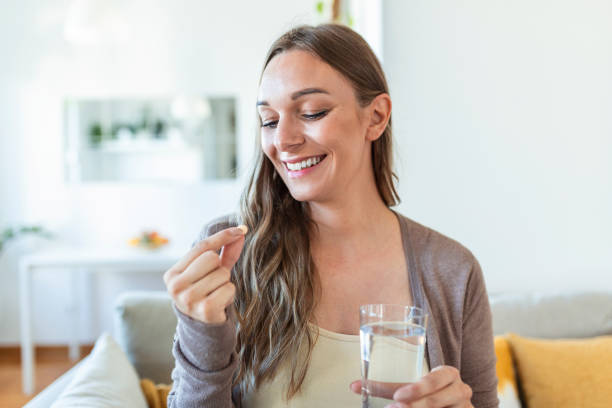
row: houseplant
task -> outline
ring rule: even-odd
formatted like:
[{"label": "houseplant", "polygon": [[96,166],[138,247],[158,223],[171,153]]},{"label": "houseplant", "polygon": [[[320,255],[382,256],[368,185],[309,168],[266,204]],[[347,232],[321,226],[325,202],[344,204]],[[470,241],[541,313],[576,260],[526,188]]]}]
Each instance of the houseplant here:
[{"label": "houseplant", "polygon": [[0,256],[2,253],[3,248],[7,243],[7,242],[20,236],[28,234],[33,235],[37,235],[46,238],[52,238],[55,236],[49,231],[45,230],[42,226],[38,225],[33,225],[29,226],[23,225],[19,227],[11,227],[5,228],[0,237]]}]

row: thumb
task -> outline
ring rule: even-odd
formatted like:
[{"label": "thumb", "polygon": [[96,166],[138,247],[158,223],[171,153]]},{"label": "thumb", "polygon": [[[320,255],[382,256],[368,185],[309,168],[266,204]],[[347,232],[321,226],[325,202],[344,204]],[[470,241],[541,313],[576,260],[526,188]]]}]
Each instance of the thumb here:
[{"label": "thumb", "polygon": [[356,380],[358,381],[352,381],[354,382],[350,383],[349,387],[352,392],[359,394],[361,394],[362,390],[362,387],[361,380]]},{"label": "thumb", "polygon": [[223,246],[220,256],[221,258],[221,265],[226,268],[231,270],[239,258],[242,250],[244,246],[245,240],[244,236],[241,237],[230,243]]}]

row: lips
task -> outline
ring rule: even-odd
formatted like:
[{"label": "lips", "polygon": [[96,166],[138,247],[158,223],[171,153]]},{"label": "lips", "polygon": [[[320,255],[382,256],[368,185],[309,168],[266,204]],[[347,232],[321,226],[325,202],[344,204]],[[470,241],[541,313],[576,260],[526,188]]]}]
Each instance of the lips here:
[{"label": "lips", "polygon": [[318,156],[313,156],[283,161],[285,165],[289,172],[298,172],[309,168],[314,167],[320,163],[327,155],[320,155]]},{"label": "lips", "polygon": [[281,159],[282,162],[285,163],[296,163],[309,159],[318,158],[322,158],[326,156],[326,154],[320,154],[322,155],[318,155],[306,156],[298,158],[294,158],[286,160]]},{"label": "lips", "polygon": [[318,156],[311,156],[306,158],[302,158],[301,162],[297,159],[289,161],[282,161],[287,171],[287,175],[290,179],[294,179],[301,178],[308,175],[313,172],[315,172],[320,167],[319,164],[323,162],[327,155],[322,155]]}]

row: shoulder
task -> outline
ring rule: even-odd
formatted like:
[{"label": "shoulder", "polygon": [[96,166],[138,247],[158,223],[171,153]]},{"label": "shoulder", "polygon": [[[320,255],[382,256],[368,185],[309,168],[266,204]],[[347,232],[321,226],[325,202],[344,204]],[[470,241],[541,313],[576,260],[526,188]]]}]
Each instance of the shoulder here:
[{"label": "shoulder", "polygon": [[474,274],[480,274],[480,266],[472,251],[458,241],[443,234],[431,228],[421,224],[399,213],[403,226],[402,231],[405,235],[404,239],[408,241],[416,263],[416,267],[425,284],[435,285],[447,290],[460,291],[464,290]]},{"label": "shoulder", "polygon": [[191,246],[192,248],[199,242],[203,240],[209,236],[214,234],[222,230],[227,228],[232,227],[239,225],[239,217],[237,213],[232,213],[217,217],[205,223],[198,234],[197,238],[193,241]]},{"label": "shoulder", "polygon": [[421,224],[399,213],[401,219],[405,226],[403,230],[407,234],[413,249],[419,251],[419,255],[431,257],[443,257],[436,260],[441,261],[445,260],[462,263],[467,262],[472,263],[475,259],[473,253],[465,246],[456,240],[446,235],[431,228]]},{"label": "shoulder", "polygon": [[424,301],[431,312],[432,322],[444,352],[446,363],[460,368],[461,345],[467,321],[480,321],[484,326],[468,329],[477,336],[482,334],[489,335],[490,311],[484,277],[479,262],[470,250],[456,240],[406,217],[401,215],[401,221],[405,224],[403,229],[412,252],[414,275],[424,297]]}]

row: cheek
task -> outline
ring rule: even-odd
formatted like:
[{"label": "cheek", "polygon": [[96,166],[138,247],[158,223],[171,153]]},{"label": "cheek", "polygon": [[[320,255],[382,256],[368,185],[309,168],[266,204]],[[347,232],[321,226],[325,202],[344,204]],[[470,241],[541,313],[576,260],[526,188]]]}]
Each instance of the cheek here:
[{"label": "cheek", "polygon": [[276,169],[280,172],[281,165],[276,158],[277,154],[276,148],[273,142],[273,138],[271,137],[261,136],[261,147],[264,154],[271,162]]},{"label": "cheek", "polygon": [[335,120],[322,123],[312,133],[312,138],[318,143],[324,146],[338,154],[345,155],[346,151],[355,148],[358,144],[360,139],[360,130],[353,118],[339,117]]},{"label": "cheek", "polygon": [[272,138],[268,136],[262,135],[260,139],[261,143],[261,147],[266,156],[271,159],[274,155],[275,150],[274,145],[272,142]]}]

